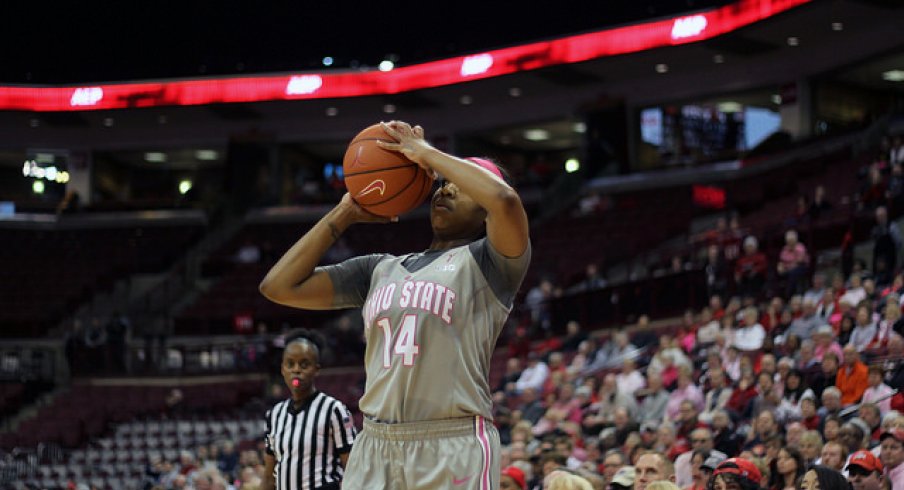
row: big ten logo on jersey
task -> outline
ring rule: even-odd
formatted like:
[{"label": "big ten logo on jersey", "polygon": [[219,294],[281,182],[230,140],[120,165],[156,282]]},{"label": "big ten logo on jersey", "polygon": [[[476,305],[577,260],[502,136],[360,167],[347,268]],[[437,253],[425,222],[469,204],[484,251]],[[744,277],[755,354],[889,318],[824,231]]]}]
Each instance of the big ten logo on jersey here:
[{"label": "big ten logo on jersey", "polygon": [[400,283],[393,282],[382,285],[375,289],[366,302],[364,311],[365,325],[371,325],[374,319],[384,312],[394,307],[413,314],[417,310],[425,312],[438,318],[447,324],[451,324],[457,297],[456,292],[444,285],[428,281],[418,280],[406,280]]}]

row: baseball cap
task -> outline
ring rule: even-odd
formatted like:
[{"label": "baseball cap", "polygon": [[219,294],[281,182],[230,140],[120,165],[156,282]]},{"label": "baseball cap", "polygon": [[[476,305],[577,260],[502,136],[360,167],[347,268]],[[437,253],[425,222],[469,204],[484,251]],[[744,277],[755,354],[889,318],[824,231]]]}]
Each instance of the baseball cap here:
[{"label": "baseball cap", "polygon": [[885,439],[887,437],[893,437],[898,441],[904,443],[904,429],[896,427],[887,430],[883,432],[880,436],[880,441]]},{"label": "baseball cap", "polygon": [[526,490],[526,480],[524,472],[520,469],[514,466],[508,466],[502,470],[501,475],[511,477],[515,482],[522,490]]},{"label": "baseball cap", "polygon": [[735,475],[753,482],[759,485],[762,478],[760,471],[753,463],[746,459],[740,458],[728,458],[717,466],[713,474],[714,477],[720,474],[730,474]]},{"label": "baseball cap", "polygon": [[701,468],[708,469],[713,472],[717,468],[719,464],[726,460],[726,456],[719,454],[712,454],[705,460],[701,466]]},{"label": "baseball cap", "polygon": [[859,450],[851,455],[848,465],[845,469],[849,471],[851,466],[858,466],[870,472],[875,471],[883,472],[883,464],[871,451],[863,450]]},{"label": "baseball cap", "polygon": [[623,466],[614,474],[612,479],[610,483],[613,483],[625,487],[632,487],[634,483],[635,477],[635,468],[632,466]]}]

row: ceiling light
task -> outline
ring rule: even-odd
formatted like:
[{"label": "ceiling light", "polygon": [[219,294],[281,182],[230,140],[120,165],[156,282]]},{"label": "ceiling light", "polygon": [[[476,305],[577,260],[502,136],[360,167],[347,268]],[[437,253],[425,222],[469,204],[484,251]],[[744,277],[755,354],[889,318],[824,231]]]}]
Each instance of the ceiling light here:
[{"label": "ceiling light", "polygon": [[114,124],[114,119],[110,117],[108,117],[103,119],[103,125],[106,127],[112,127]]},{"label": "ceiling light", "polygon": [[41,180],[34,180],[32,186],[33,193],[38,194],[43,194],[45,190],[45,185],[43,181]]},{"label": "ceiling light", "polygon": [[832,30],[835,31],[842,31],[843,29],[843,23],[839,22],[833,22],[831,25]]},{"label": "ceiling light", "polygon": [[396,112],[397,108],[394,104],[384,104],[383,109],[384,113],[390,114]]},{"label": "ceiling light", "polygon": [[469,105],[473,102],[473,98],[469,95],[464,95],[460,97],[460,103],[463,105]]},{"label": "ceiling light", "polygon": [[167,161],[167,155],[162,152],[147,152],[144,156],[145,161],[155,163],[162,163]]},{"label": "ceiling light", "polygon": [[185,195],[192,187],[192,181],[187,179],[185,179],[180,181],[178,185],[178,189],[180,194]]},{"label": "ceiling light", "polygon": [[391,71],[394,67],[394,63],[390,60],[382,60],[378,66],[378,67],[380,71],[385,72]]},{"label": "ceiling light", "polygon": [[511,97],[520,97],[522,94],[521,88],[517,87],[511,87],[508,92]]},{"label": "ceiling light", "polygon": [[526,139],[530,141],[544,141],[549,139],[549,132],[544,129],[529,129],[524,131],[523,136]]},{"label": "ceiling light", "polygon": [[790,46],[798,46],[799,44],[799,38],[794,36],[792,36],[787,38],[787,44]]},{"label": "ceiling light", "polygon": [[218,152],[214,150],[205,149],[201,150],[197,150],[195,153],[195,159],[203,161],[213,161],[217,160],[218,156]]},{"label": "ceiling light", "polygon": [[772,94],[771,96],[771,100],[773,104],[779,105],[782,103],[782,99],[781,95],[777,94]]},{"label": "ceiling light", "polygon": [[339,110],[335,107],[328,107],[325,112],[328,117],[333,117],[337,115]]},{"label": "ceiling light", "polygon": [[718,54],[713,56],[713,62],[717,64],[725,63],[724,62],[724,56],[720,54]]},{"label": "ceiling light", "polygon": [[572,128],[573,132],[582,134],[586,132],[586,123],[582,122],[577,122],[573,124]]},{"label": "ceiling light", "polygon": [[897,69],[891,70],[882,73],[882,78],[887,81],[899,82],[904,81],[904,70]]},{"label": "ceiling light", "polygon": [[732,101],[727,101],[718,103],[718,110],[723,113],[736,113],[741,111],[742,107],[740,103]]},{"label": "ceiling light", "polygon": [[567,173],[574,173],[580,169],[580,161],[576,158],[568,158],[565,163],[565,169]]},{"label": "ceiling light", "polygon": [[39,127],[40,123],[40,120],[36,118],[31,118],[29,121],[29,123],[30,127],[35,128]]},{"label": "ceiling light", "polygon": [[168,119],[166,115],[160,114],[157,119],[158,124],[162,124],[161,125],[168,123]]},{"label": "ceiling light", "polygon": [[327,66],[328,67],[332,65],[334,61],[333,57],[327,56],[323,58],[322,61],[323,66]]},{"label": "ceiling light", "polygon": [[667,64],[661,63],[655,65],[655,71],[660,74],[668,72],[669,69]]}]

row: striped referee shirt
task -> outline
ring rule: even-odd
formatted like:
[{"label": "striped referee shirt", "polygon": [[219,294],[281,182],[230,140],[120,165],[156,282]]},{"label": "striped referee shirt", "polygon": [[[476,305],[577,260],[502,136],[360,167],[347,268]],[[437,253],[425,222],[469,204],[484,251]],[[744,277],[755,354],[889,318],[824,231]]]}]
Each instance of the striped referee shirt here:
[{"label": "striped referee shirt", "polygon": [[275,488],[281,490],[302,490],[339,487],[343,472],[340,462],[340,455],[350,451],[356,435],[356,430],[350,412],[342,402],[321,392],[315,392],[299,409],[295,409],[291,399],[277,403],[266,415],[267,428],[266,439],[266,451],[276,459],[274,475]]}]

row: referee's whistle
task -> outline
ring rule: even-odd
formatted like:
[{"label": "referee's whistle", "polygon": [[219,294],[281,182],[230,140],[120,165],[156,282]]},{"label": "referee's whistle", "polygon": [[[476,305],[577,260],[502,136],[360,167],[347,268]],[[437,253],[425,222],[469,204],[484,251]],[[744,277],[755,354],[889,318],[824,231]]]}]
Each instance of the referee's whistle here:
[{"label": "referee's whistle", "polygon": [[300,384],[300,382],[297,378],[292,380],[292,384],[294,387],[298,387]]}]

